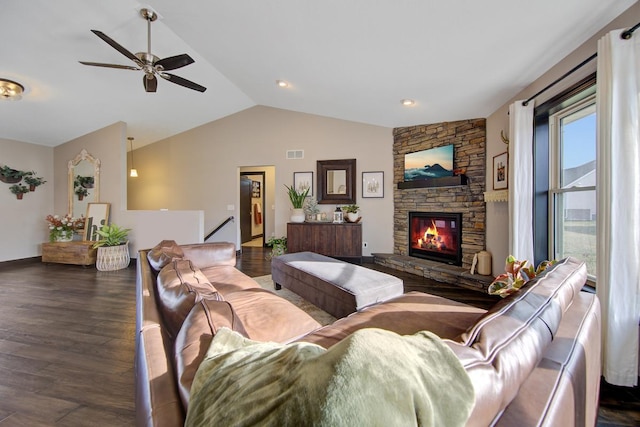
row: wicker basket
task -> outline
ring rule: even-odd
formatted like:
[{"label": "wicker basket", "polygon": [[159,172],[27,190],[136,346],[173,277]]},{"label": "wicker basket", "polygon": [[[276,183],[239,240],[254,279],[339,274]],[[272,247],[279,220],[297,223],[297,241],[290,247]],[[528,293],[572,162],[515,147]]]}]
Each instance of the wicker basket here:
[{"label": "wicker basket", "polygon": [[97,249],[96,268],[100,271],[110,271],[119,270],[128,267],[130,260],[128,242],[118,246],[106,246],[98,247]]}]

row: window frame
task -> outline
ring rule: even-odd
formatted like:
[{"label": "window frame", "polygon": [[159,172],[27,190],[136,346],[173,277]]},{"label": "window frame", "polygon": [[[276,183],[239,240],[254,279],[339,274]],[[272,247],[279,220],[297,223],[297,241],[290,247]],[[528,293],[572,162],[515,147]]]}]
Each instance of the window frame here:
[{"label": "window frame", "polygon": [[551,188],[550,177],[550,152],[551,148],[550,135],[550,117],[555,114],[594,95],[596,90],[596,74],[593,73],[534,109],[533,176],[534,183],[533,208],[534,260],[536,265],[545,260],[553,259],[553,254],[550,249],[550,210],[549,193]]}]

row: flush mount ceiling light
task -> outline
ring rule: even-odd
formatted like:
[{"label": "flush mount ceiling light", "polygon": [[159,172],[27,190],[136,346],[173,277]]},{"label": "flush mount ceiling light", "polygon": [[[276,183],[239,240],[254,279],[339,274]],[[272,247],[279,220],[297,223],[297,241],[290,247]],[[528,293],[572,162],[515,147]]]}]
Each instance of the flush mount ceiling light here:
[{"label": "flush mount ceiling light", "polygon": [[20,100],[24,91],[24,87],[19,83],[6,79],[0,79],[0,99],[5,100]]},{"label": "flush mount ceiling light", "polygon": [[415,101],[411,99],[402,99],[401,102],[402,105],[405,106],[411,106],[415,105]]},{"label": "flush mount ceiling light", "polygon": [[289,87],[289,83],[283,80],[276,80],[276,85],[277,83],[278,87],[285,88]]}]

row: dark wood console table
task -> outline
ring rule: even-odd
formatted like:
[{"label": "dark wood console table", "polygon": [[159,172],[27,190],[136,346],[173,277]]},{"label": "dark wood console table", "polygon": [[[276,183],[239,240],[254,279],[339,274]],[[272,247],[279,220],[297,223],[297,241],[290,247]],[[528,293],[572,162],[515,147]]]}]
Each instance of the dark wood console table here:
[{"label": "dark wood console table", "polygon": [[287,252],[290,253],[309,251],[336,258],[353,259],[357,259],[360,263],[362,260],[362,227],[360,223],[343,223],[339,224],[319,222],[317,223],[312,222],[306,223],[287,223]]}]

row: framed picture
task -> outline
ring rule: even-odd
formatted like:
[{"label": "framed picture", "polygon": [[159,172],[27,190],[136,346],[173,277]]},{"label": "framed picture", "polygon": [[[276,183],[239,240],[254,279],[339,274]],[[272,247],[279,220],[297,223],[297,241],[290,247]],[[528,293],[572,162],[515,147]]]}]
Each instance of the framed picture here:
[{"label": "framed picture", "polygon": [[497,190],[508,189],[508,151],[500,154],[493,157],[493,189]]},{"label": "framed picture", "polygon": [[88,203],[87,208],[83,240],[88,241],[95,241],[100,240],[100,236],[96,233],[103,225],[107,225],[109,221],[109,211],[110,203]]},{"label": "framed picture", "polygon": [[294,172],[294,187],[298,192],[305,191],[308,187],[309,191],[307,196],[313,196],[313,172]]},{"label": "framed picture", "polygon": [[252,197],[255,198],[260,198],[261,196],[261,185],[260,181],[253,181],[252,179]]},{"label": "framed picture", "polygon": [[380,171],[376,171],[374,172],[362,172],[362,198],[384,198],[384,172]]}]

